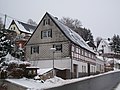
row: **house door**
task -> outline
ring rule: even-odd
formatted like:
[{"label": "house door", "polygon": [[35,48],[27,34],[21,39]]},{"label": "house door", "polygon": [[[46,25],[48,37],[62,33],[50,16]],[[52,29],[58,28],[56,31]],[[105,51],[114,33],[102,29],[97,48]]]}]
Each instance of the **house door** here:
[{"label": "house door", "polygon": [[73,73],[75,79],[76,78],[78,77],[78,65],[77,64],[73,64],[74,74]]},{"label": "house door", "polygon": [[90,76],[90,63],[88,63],[88,76]]}]

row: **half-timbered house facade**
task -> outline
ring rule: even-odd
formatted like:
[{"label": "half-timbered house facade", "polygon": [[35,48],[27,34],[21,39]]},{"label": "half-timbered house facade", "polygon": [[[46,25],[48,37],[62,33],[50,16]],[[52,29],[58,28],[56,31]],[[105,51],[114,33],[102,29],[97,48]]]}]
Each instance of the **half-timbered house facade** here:
[{"label": "half-timbered house facade", "polygon": [[[37,66],[43,69],[44,68],[52,68],[54,64],[54,68],[61,69],[65,69],[70,71],[72,73],[67,73],[66,75],[73,77],[80,77],[86,75],[94,74],[96,71],[96,61],[95,52],[90,49],[90,48],[86,43],[81,37],[81,36],[62,23],[55,17],[54,17],[48,13],[45,14],[30,38],[26,44],[26,58],[31,62],[33,66]],[[56,49],[55,51],[51,51],[51,48],[55,48]]]}]

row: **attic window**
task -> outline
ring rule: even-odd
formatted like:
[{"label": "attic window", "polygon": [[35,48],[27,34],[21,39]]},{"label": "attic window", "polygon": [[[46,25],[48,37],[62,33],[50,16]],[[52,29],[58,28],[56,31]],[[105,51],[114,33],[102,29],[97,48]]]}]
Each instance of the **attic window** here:
[{"label": "attic window", "polygon": [[50,19],[48,19],[48,25],[50,25]]},{"label": "attic window", "polygon": [[46,19],[43,20],[43,25],[45,25]]},{"label": "attic window", "polygon": [[15,30],[15,27],[12,28]]},{"label": "attic window", "polygon": [[43,26],[48,25],[50,25],[50,19],[44,19],[43,22]]}]

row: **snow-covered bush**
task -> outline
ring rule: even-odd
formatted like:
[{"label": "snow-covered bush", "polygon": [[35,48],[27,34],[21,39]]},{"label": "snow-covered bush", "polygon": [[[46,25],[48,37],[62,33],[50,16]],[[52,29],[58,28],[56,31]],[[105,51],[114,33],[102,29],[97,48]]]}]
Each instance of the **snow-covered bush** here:
[{"label": "snow-covered bush", "polygon": [[10,71],[14,69],[14,68],[18,68],[18,64],[14,63],[10,63],[8,66],[7,70]]},{"label": "snow-covered bush", "polygon": [[24,72],[23,69],[19,68],[13,68],[15,69],[11,69],[13,70],[11,71],[9,76],[11,76],[13,78],[22,78],[24,76]]}]

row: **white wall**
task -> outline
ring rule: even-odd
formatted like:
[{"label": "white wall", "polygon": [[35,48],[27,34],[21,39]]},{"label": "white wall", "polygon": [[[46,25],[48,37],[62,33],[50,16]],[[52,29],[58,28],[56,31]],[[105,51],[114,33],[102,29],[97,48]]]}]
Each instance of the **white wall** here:
[{"label": "white wall", "polygon": [[[71,69],[71,59],[69,59],[65,58],[67,59],[55,60],[54,61],[54,67],[57,68],[63,69],[63,68],[67,69]],[[43,69],[44,68],[53,68],[53,60],[38,60],[36,61],[31,61],[32,65],[33,66],[37,66]]]},{"label": "white wall", "polygon": [[105,63],[102,58],[103,57],[98,56],[100,57],[96,58],[96,71],[100,72],[104,72],[104,63]]},{"label": "white wall", "polygon": [[[15,24],[12,24],[9,28],[9,29],[14,31],[18,34],[20,34],[20,32]],[[14,29],[15,27],[15,31]]]},{"label": "white wall", "polygon": [[82,62],[74,60],[73,59],[73,64],[79,65],[78,66],[78,72],[83,72],[83,71],[82,65],[83,66],[87,67],[86,68],[86,70],[84,70],[85,71],[87,72],[88,68],[87,63],[86,62]]}]

